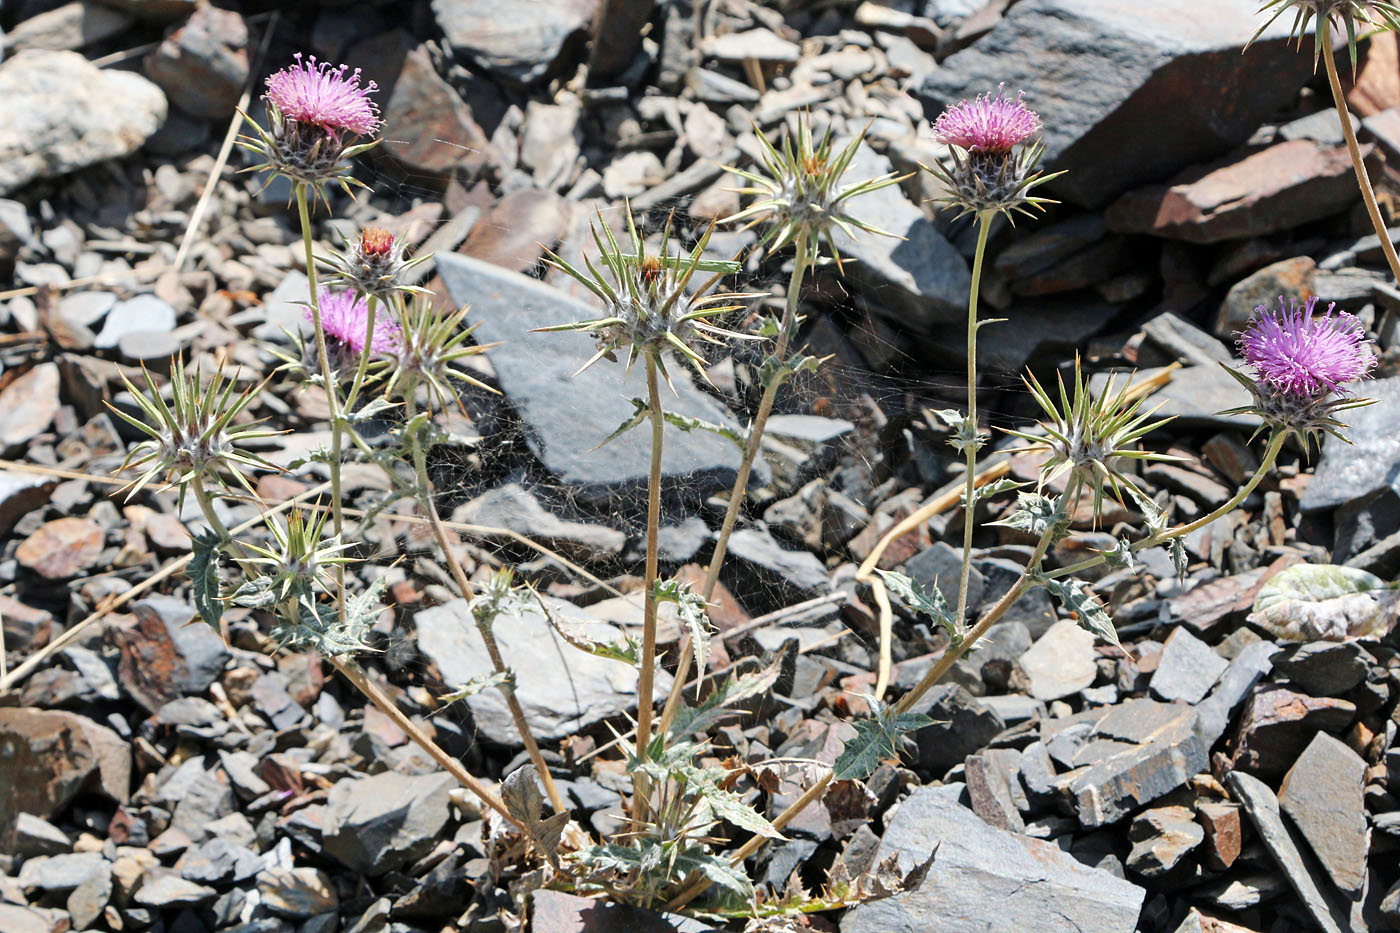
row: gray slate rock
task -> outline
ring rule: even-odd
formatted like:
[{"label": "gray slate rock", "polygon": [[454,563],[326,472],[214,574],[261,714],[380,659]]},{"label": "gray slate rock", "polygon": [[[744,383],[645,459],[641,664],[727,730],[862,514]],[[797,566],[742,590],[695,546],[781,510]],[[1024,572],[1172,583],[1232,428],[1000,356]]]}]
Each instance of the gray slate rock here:
[{"label": "gray slate rock", "polygon": [[1160,699],[1194,704],[1203,699],[1229,665],[1229,661],[1218,654],[1184,627],[1177,627],[1166,640],[1157,668],[1150,681],[1150,690]]},{"label": "gray slate rock", "polygon": [[1377,403],[1345,413],[1344,421],[1351,427],[1345,432],[1351,444],[1329,436],[1324,442],[1313,479],[1302,496],[1300,507],[1308,511],[1333,509],[1350,502],[1370,497],[1387,486],[1400,490],[1400,376],[1366,382],[1363,394]]},{"label": "gray slate rock", "polygon": [[[976,92],[995,91],[1000,83],[1026,92],[1027,103],[1038,111],[1045,126],[1045,167],[1069,171],[1054,183],[1053,191],[1082,206],[1099,206],[1131,187],[1168,176],[1183,166],[1208,159],[1244,142],[1263,121],[1292,99],[1310,76],[1310,64],[1283,43],[1288,28],[1280,18],[1244,56],[1241,51],[1260,24],[1250,4],[1212,3],[1204,16],[1201,0],[1161,0],[1146,5],[1115,0],[1026,0],[1013,6],[1002,21],[977,43],[949,57],[924,80],[919,93],[932,113]],[[1224,87],[1230,87],[1232,105],[1226,113],[1191,105]]]},{"label": "gray slate rock", "polygon": [[128,156],[162,125],[168,112],[165,97],[156,85],[139,75],[119,70],[99,69],[77,52],[32,50],[21,52],[0,65],[0,194],[8,194],[36,179],[56,177],[101,161]]},{"label": "gray slate rock", "polygon": [[878,861],[897,854],[904,870],[923,862],[937,845],[937,855],[925,881],[918,889],[858,907],[841,920],[841,933],[919,933],[934,929],[951,933],[1004,928],[1047,932],[1093,930],[1097,933],[1129,933],[1135,929],[1145,890],[1105,871],[1086,866],[1053,844],[995,829],[957,801],[963,785],[954,785],[920,788],[902,802],[887,828],[876,856]]},{"label": "gray slate rock", "polygon": [[1177,805],[1149,809],[1133,819],[1129,832],[1129,840],[1134,844],[1127,858],[1127,867],[1145,877],[1158,877],[1172,870],[1197,846],[1204,840],[1204,829],[1194,820],[1191,808]]},{"label": "gray slate rock", "polygon": [[1258,641],[1247,645],[1230,663],[1211,694],[1196,706],[1197,719],[1195,730],[1203,748],[1209,751],[1224,732],[1234,710],[1245,698],[1256,683],[1272,669],[1272,657],[1281,650],[1271,641]]},{"label": "gray slate rock", "polygon": [[479,66],[503,77],[522,82],[538,81],[548,73],[570,39],[587,30],[601,6],[600,0],[433,0],[431,7],[437,22],[455,52],[466,57]]},{"label": "gray slate rock", "polygon": [[[591,655],[566,643],[540,613],[531,611],[514,617],[499,617],[493,629],[506,665],[517,673],[516,694],[539,741],[563,738],[600,720],[636,708],[637,673],[624,663]],[[456,686],[494,670],[464,600],[459,599],[418,612],[414,617],[419,648],[435,663],[445,683]],[[500,691],[490,688],[465,699],[477,727],[485,738],[502,745],[521,747],[520,738]],[[619,642],[623,635],[617,627],[596,621],[583,624],[590,614],[564,601],[541,596],[565,624],[576,625],[585,637]],[[654,694],[659,700],[668,694],[672,678],[658,671]]]},{"label": "gray slate rock", "polygon": [[[846,207],[851,216],[904,239],[861,233],[852,238],[838,231],[833,237],[841,254],[859,260],[848,268],[846,273],[864,288],[875,307],[891,312],[901,325],[928,333],[937,325],[960,320],[965,313],[971,274],[966,261],[914,204],[907,199],[896,184],[850,200]],[[891,173],[891,162],[862,143],[842,180],[849,184]]]},{"label": "gray slate rock", "polygon": [[1358,896],[1364,888],[1370,836],[1363,799],[1366,762],[1345,744],[1324,733],[1318,733],[1283,779],[1279,791],[1279,801],[1283,810],[1292,819],[1331,878],[1341,890]]},{"label": "gray slate rock", "polygon": [[1312,858],[1305,854],[1301,836],[1286,826],[1281,816],[1279,802],[1273,791],[1262,781],[1242,771],[1236,770],[1227,775],[1226,782],[1235,798],[1244,808],[1262,841],[1287,878],[1289,883],[1320,929],[1327,933],[1344,933],[1364,930],[1365,926],[1353,922],[1349,903],[1328,882],[1325,875]]},{"label": "gray slate rock", "polygon": [[957,685],[940,685],[929,692],[922,707],[914,711],[926,713],[935,723],[910,734],[919,749],[919,766],[939,778],[950,768],[963,762],[966,756],[983,748],[1004,728],[1004,723],[998,714],[970,694],[964,687]]},{"label": "gray slate rock", "polygon": [[[546,468],[585,499],[642,489],[649,471],[649,432],[643,429],[631,431],[600,448],[593,449],[635,412],[630,399],[646,396],[644,369],[638,364],[624,383],[620,363],[601,361],[578,375],[574,373],[596,352],[593,340],[583,333],[532,333],[533,328],[596,318],[599,310],[520,274],[455,253],[437,256],[437,268],[455,303],[472,305],[477,339],[483,343],[504,341],[486,353],[502,392],[524,423],[526,442]],[[741,456],[731,442],[706,431],[683,432],[667,425],[662,464],[668,487],[702,495],[731,487]],[[696,387],[683,364],[672,361],[668,366],[677,394],[664,393],[665,408],[703,420],[734,425],[731,415]],[[768,481],[768,468],[757,462],[752,482],[760,486]]]},{"label": "gray slate rock", "polygon": [[[507,483],[457,508],[452,515],[452,521],[507,528],[575,559],[592,560],[616,558],[621,552],[627,538],[622,532],[602,525],[567,520],[548,510],[531,492],[519,483]],[[498,536],[502,543],[509,540],[508,536]]]},{"label": "gray slate rock", "polygon": [[449,792],[457,785],[450,775],[439,773],[410,777],[392,771],[359,779],[342,779],[333,786],[328,796],[324,822],[324,843],[326,851],[352,870],[369,875],[377,875],[402,866],[426,854],[435,844],[449,817]]},{"label": "gray slate rock", "polygon": [[1365,680],[1375,659],[1358,642],[1330,642],[1322,641],[1303,644],[1286,656],[1275,661],[1274,666],[1310,695],[1332,697],[1341,696]]},{"label": "gray slate rock", "polygon": [[117,302],[107,313],[102,331],[97,335],[93,346],[103,350],[114,347],[126,336],[156,333],[167,334],[176,327],[176,312],[169,303],[152,293]]},{"label": "gray slate rock", "polygon": [[1019,659],[1019,663],[1030,679],[1030,693],[1032,697],[1046,701],[1072,695],[1089,686],[1097,675],[1097,658],[1094,635],[1071,621],[1060,621],[1049,628]]}]

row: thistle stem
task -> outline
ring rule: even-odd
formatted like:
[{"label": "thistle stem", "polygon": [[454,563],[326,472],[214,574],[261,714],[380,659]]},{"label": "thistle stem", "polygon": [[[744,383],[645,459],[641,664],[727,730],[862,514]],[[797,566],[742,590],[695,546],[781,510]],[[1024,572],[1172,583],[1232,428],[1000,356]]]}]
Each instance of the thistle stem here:
[{"label": "thistle stem", "polygon": [[[313,316],[316,344],[327,401],[331,431],[331,446],[328,466],[330,479],[333,532],[338,538],[343,532],[340,459],[341,453],[341,418],[336,387],[333,376],[322,319],[313,249],[312,229],[308,209],[307,187],[306,183],[295,183],[294,188],[303,240],[310,301]],[[346,616],[345,570],[343,564],[337,564],[334,570],[336,582],[336,604],[339,618],[343,622]]]},{"label": "thistle stem", "polygon": [[[205,518],[210,527],[225,545],[231,545],[234,540],[227,527],[217,515],[215,511],[213,502],[204,487],[201,476],[195,475],[189,484]],[[227,621],[221,614],[219,621],[220,634],[225,644],[231,644]]]},{"label": "thistle stem", "polygon": [[[637,751],[639,757],[644,757],[651,740],[656,646],[657,611],[655,588],[658,576],[658,535],[659,531],[664,415],[661,405],[656,359],[653,353],[646,354],[646,372],[650,418],[652,429],[648,497],[643,644],[638,686]],[[633,797],[633,818],[639,818],[644,809],[644,795],[640,792],[641,776],[634,773],[634,784],[638,791]]]},{"label": "thistle stem", "polygon": [[[730,538],[745,500],[750,473],[761,449],[761,441],[782,380],[776,377],[765,385],[756,414],[749,431],[743,455],[729,499],[717,541],[702,584],[701,595],[708,605],[713,595]],[[785,307],[774,348],[773,358],[781,363],[785,358],[796,318],[802,284],[811,261],[808,234],[800,231],[796,237],[793,275],[788,285]],[[675,718],[689,673],[692,653],[690,635],[686,634],[683,639],[675,678],[661,717],[659,731],[666,733]]]},{"label": "thistle stem", "polygon": [[409,717],[352,661],[331,657],[330,662],[347,680],[379,709],[414,742],[465,788],[514,826],[521,826],[520,821],[512,816],[502,800],[467,771],[463,765],[443,749]]},{"label": "thistle stem", "polygon": [[[963,440],[967,442],[965,476],[963,540],[958,592],[954,617],[959,627],[965,623],[971,566],[976,494],[976,467],[979,445],[977,406],[977,340],[978,326],[977,315],[981,277],[992,213],[987,212],[978,213],[978,233],[973,264],[967,314],[967,413]],[[881,652],[889,651],[888,639],[882,639]],[[882,696],[885,683],[877,684],[876,695]]]},{"label": "thistle stem", "polygon": [[377,297],[372,294],[367,296],[367,306],[366,333],[363,350],[360,354],[357,369],[345,401],[344,407],[347,412],[352,409],[365,380],[370,359],[373,353],[377,306]]},{"label": "thistle stem", "polygon": [[[959,645],[949,647],[915,687],[902,697],[896,707],[900,713],[907,713],[986,632],[993,625],[1000,620],[1020,596],[1037,584],[1032,574],[1050,544],[1050,528],[1038,544],[1036,553],[1011,589],[985,614]],[[1254,490],[1276,460],[1286,436],[1285,432],[1275,431],[1257,471],[1231,500],[1201,519],[1140,540],[1130,546],[1134,552],[1163,543],[1190,533],[1211,523],[1234,509]],[[1044,575],[1048,578],[1060,578],[1102,564],[1106,558],[1102,554]]]},{"label": "thistle stem", "polygon": [[1400,283],[1400,259],[1392,242],[1375,197],[1374,191],[1368,177],[1352,125],[1337,71],[1331,40],[1330,16],[1318,16],[1318,41],[1322,54],[1335,108],[1340,120],[1347,148],[1369,217],[1389,266],[1394,280]]},{"label": "thistle stem", "polygon": [[[568,810],[543,757],[518,697],[491,626],[473,615],[479,632],[495,672],[508,676],[498,687],[504,697],[516,728],[556,813]],[[471,583],[452,548],[432,495],[426,464],[426,455],[417,432],[413,430],[410,440],[411,453],[416,477],[419,503],[428,518],[437,544],[443,552],[451,574],[464,599],[471,600],[473,593]],[[411,384],[407,387],[405,409],[406,423],[411,423],[416,416],[415,393],[417,387]]]}]

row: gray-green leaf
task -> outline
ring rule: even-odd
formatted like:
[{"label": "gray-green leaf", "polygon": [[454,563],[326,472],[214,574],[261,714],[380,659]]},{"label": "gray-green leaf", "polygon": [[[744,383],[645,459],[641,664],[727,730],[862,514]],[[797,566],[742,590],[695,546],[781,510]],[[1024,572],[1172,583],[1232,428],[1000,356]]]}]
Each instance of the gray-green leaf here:
[{"label": "gray-green leaf", "polygon": [[1381,578],[1362,570],[1341,566],[1300,563],[1285,569],[1266,582],[1257,595],[1249,621],[1265,629],[1277,638],[1293,643],[1320,640],[1341,641],[1350,638],[1379,638],[1391,631],[1400,617],[1400,592]]},{"label": "gray-green leaf", "polygon": [[192,555],[186,570],[192,582],[192,592],[194,604],[202,619],[213,628],[219,629],[223,608],[220,590],[219,563],[221,539],[212,529],[191,537]]},{"label": "gray-green leaf", "polygon": [[1062,508],[1058,497],[1049,497],[1036,493],[1021,492],[1018,496],[1017,507],[1008,515],[999,521],[988,524],[1007,527],[1037,537],[1041,536],[1053,529],[1057,535],[1063,533],[1062,529],[1066,526],[1068,517]]},{"label": "gray-green leaf", "polygon": [[877,569],[888,589],[914,610],[927,616],[949,633],[956,643],[962,639],[962,627],[959,620],[954,620],[954,612],[941,592],[937,587],[926,589],[918,582],[902,574]]},{"label": "gray-green leaf", "polygon": [[1046,579],[1042,581],[1047,590],[1060,601],[1061,605],[1074,616],[1079,625],[1099,638],[1113,644],[1121,650],[1121,645],[1110,617],[1100,601],[1090,593],[1082,582],[1072,579]]},{"label": "gray-green leaf", "polygon": [[873,717],[855,720],[852,724],[857,734],[845,744],[833,767],[834,780],[865,780],[871,776],[883,760],[898,758],[900,740],[904,734],[933,724],[934,720],[921,713],[897,713],[895,705],[882,705],[872,697],[867,697],[873,712]]}]

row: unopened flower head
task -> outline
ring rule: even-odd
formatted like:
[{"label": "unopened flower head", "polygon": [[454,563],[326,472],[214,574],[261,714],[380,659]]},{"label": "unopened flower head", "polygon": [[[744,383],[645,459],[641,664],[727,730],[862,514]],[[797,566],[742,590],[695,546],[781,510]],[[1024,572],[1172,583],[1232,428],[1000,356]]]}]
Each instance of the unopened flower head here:
[{"label": "unopened flower head", "polygon": [[1003,85],[994,98],[990,93],[971,100],[965,100],[947,110],[938,117],[933,126],[935,138],[944,145],[957,146],[969,152],[1006,153],[1034,137],[1041,129],[1040,117],[1025,105],[1020,94],[1014,99],[1006,97]]},{"label": "unopened flower head", "polygon": [[270,129],[264,129],[245,114],[256,135],[240,137],[239,144],[264,160],[250,169],[272,172],[320,192],[323,185],[334,181],[349,193],[349,185],[356,182],[346,174],[344,162],[374,146],[376,141],[355,145],[350,143],[356,137],[371,137],[381,125],[376,106],[370,95],[379,89],[373,80],[362,86],[359,69],[347,74],[348,66],[335,66],[296,54],[296,63],[267,78],[265,99]]},{"label": "unopened flower head", "polygon": [[1008,98],[1003,85],[995,94],[962,101],[943,112],[932,126],[936,140],[949,147],[950,165],[922,166],[945,184],[948,193],[938,201],[945,207],[960,208],[962,214],[988,215],[1001,212],[1011,219],[1013,211],[1028,215],[1054,202],[1031,195],[1032,190],[1062,173],[1047,175],[1035,171],[1045,147],[1042,139],[1031,140],[1041,131],[1040,117],[1023,103],[1021,96]]},{"label": "unopened flower head", "polygon": [[[556,254],[548,253],[548,261],[592,292],[604,306],[603,317],[543,328],[547,331],[586,331],[596,339],[597,352],[579,371],[602,359],[615,360],[618,351],[626,352],[628,365],[644,354],[651,355],[666,372],[661,354],[672,350],[694,365],[703,377],[704,359],[699,352],[698,342],[720,343],[720,339],[746,336],[717,327],[711,319],[742,307],[735,303],[756,296],[745,294],[709,293],[721,276],[739,271],[739,263],[703,258],[713,229],[708,229],[689,253],[671,248],[670,222],[663,231],[659,250],[648,250],[628,207],[627,212],[628,243],[625,249],[599,214],[599,222],[592,230],[601,270],[588,255],[583,258],[587,271],[580,270]],[[692,279],[697,272],[710,273],[711,278],[692,288]]]},{"label": "unopened flower head", "polygon": [[750,183],[738,191],[755,199],[741,211],[720,221],[721,225],[746,220],[749,226],[765,224],[763,242],[774,251],[794,242],[801,233],[814,253],[823,248],[840,266],[841,258],[833,235],[837,230],[854,239],[857,230],[884,236],[896,236],[851,213],[852,199],[897,183],[905,177],[890,173],[864,178],[847,178],[848,171],[864,140],[864,129],[838,150],[830,129],[818,139],[813,134],[809,115],[799,114],[795,128],[785,132],[781,150],[773,146],[759,129],[754,134],[760,147],[762,164],[753,171],[725,165],[725,169]]},{"label": "unopened flower head", "polygon": [[256,385],[236,394],[234,381],[219,370],[206,380],[197,366],[187,367],[178,357],[173,363],[168,386],[170,401],[148,373],[146,379],[148,392],[140,392],[122,373],[121,377],[139,410],[136,417],[117,406],[108,405],[116,415],[148,436],[131,450],[120,470],[130,467],[143,468],[142,475],[132,484],[128,498],[159,476],[166,475],[183,490],[186,482],[209,479],[226,485],[229,476],[251,494],[253,490],[244,472],[253,469],[277,470],[273,465],[242,448],[245,444],[278,434],[258,428],[257,423],[244,421],[243,415],[261,387]]},{"label": "unopened flower head", "polygon": [[387,230],[373,225],[363,229],[355,239],[347,241],[342,249],[319,259],[331,276],[363,295],[383,299],[395,291],[425,291],[409,282],[408,271],[427,260],[431,254],[405,259],[405,243]]},{"label": "unopened flower head", "polygon": [[1238,348],[1258,379],[1283,394],[1301,398],[1314,398],[1322,394],[1347,392],[1346,386],[1366,376],[1374,366],[1375,360],[1360,321],[1349,313],[1336,311],[1334,302],[1322,316],[1313,314],[1318,298],[1311,298],[1302,304],[1280,296],[1278,309],[1261,304],[1238,339]]},{"label": "unopened flower head", "polygon": [[[1295,14],[1289,37],[1295,39],[1300,49],[1309,25],[1327,23],[1329,33],[1332,28],[1342,29],[1347,36],[1350,61],[1354,74],[1357,64],[1357,45],[1358,25],[1363,32],[1380,29],[1400,30],[1400,6],[1389,0],[1266,0],[1257,13],[1269,16],[1245,46],[1246,50],[1278,19],[1291,10]],[[1315,71],[1323,49],[1322,29],[1315,29],[1314,54]]]},{"label": "unopened flower head", "polygon": [[385,394],[391,397],[406,398],[420,385],[426,386],[433,405],[441,409],[458,396],[456,383],[468,384],[489,392],[496,391],[471,375],[462,365],[469,358],[482,353],[497,344],[480,345],[469,342],[473,328],[464,325],[469,308],[465,306],[450,313],[440,313],[434,305],[431,294],[413,294],[410,299],[396,305],[399,316],[397,341],[391,354],[391,368],[385,386]]},{"label": "unopened flower head", "polygon": [[1335,419],[1335,413],[1371,402],[1351,396],[1350,384],[1367,377],[1376,361],[1361,321],[1330,304],[1325,314],[1315,314],[1316,297],[1300,302],[1280,296],[1277,308],[1261,304],[1238,338],[1238,348],[1251,373],[1229,372],[1253,394],[1254,406],[1231,412],[1250,412],[1276,428],[1293,432],[1304,438],[1326,432],[1339,436],[1343,424]]}]

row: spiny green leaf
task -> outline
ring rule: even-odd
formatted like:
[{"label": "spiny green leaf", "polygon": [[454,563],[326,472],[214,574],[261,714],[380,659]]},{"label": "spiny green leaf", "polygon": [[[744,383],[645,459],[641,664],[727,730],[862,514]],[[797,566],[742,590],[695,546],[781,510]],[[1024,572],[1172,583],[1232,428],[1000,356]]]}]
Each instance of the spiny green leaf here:
[{"label": "spiny green leaf", "polygon": [[683,877],[693,872],[698,872],[711,882],[745,897],[753,897],[753,885],[741,866],[731,865],[728,859],[704,851],[696,847],[675,855],[674,866],[679,876]]},{"label": "spiny green leaf", "polygon": [[439,697],[440,702],[447,704],[468,698],[490,688],[500,686],[504,684],[514,684],[514,673],[508,670],[473,677],[453,690]]},{"label": "spiny green leaf", "polygon": [[1131,571],[1135,569],[1135,563],[1132,549],[1130,543],[1124,538],[1118,538],[1112,547],[1101,552],[1104,558],[1105,564],[1110,567],[1125,568]]},{"label": "spiny green leaf", "polygon": [[998,521],[988,524],[1007,527],[1037,537],[1044,535],[1048,532],[1063,535],[1062,526],[1067,529],[1068,517],[1062,507],[1060,497],[1050,497],[1035,493],[1018,493],[1018,505],[1010,514]]},{"label": "spiny green leaf", "polygon": [[696,707],[679,706],[670,733],[671,740],[681,736],[707,732],[715,725],[735,714],[729,707],[765,693],[770,690],[780,674],[781,662],[776,661],[764,670],[726,679]]},{"label": "spiny green leaf", "polygon": [[955,645],[960,642],[963,635],[961,621],[954,618],[954,612],[939,588],[926,589],[918,582],[903,574],[877,569],[888,589],[913,610],[927,616],[951,635]]},{"label": "spiny green leaf", "polygon": [[220,593],[219,561],[221,540],[217,533],[209,530],[191,537],[192,556],[186,570],[192,582],[192,593],[194,604],[202,619],[215,630],[219,629],[223,610],[223,603]]},{"label": "spiny green leaf", "polygon": [[883,760],[899,758],[899,742],[904,734],[934,724],[934,720],[922,713],[899,713],[896,706],[882,704],[873,697],[865,697],[873,712],[872,717],[855,720],[852,724],[857,734],[845,744],[833,767],[834,780],[866,780],[873,774]]},{"label": "spiny green leaf", "polygon": [[631,430],[641,425],[648,417],[650,410],[649,404],[641,398],[634,398],[630,400],[634,407],[634,413],[625,420],[610,434],[593,449],[599,449]]},{"label": "spiny green leaf", "polygon": [[1052,595],[1056,597],[1064,608],[1073,615],[1079,625],[1099,638],[1112,644],[1121,649],[1121,645],[1111,619],[1101,602],[1089,592],[1082,582],[1072,579],[1041,578],[1041,582]]},{"label": "spiny green leaf", "polygon": [[1004,477],[974,488],[974,503],[1000,495],[1004,493],[1019,489],[1022,483],[1008,477]]},{"label": "spiny green leaf", "polygon": [[715,434],[728,440],[741,450],[745,447],[746,439],[741,432],[734,428],[710,422],[669,410],[664,412],[665,420],[676,428],[688,433],[694,430],[700,430]]},{"label": "spiny green leaf", "polygon": [[659,604],[664,602],[676,604],[678,616],[690,635],[697,674],[703,674],[709,653],[709,645],[712,629],[707,612],[708,606],[703,596],[694,592],[689,584],[677,579],[656,580],[653,587],[653,600]]}]

